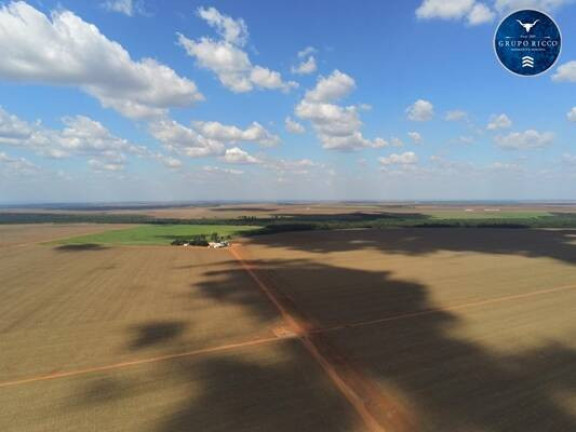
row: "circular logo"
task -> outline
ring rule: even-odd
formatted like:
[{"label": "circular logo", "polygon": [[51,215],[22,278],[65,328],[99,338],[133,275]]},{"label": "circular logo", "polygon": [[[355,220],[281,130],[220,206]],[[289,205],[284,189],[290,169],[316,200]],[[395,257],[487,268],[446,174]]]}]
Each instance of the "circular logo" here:
[{"label": "circular logo", "polygon": [[523,76],[533,76],[541,74],[553,66],[558,59],[561,49],[561,34],[558,26],[549,16],[539,11],[531,10],[523,10],[512,13],[501,22],[496,31],[494,44],[497,57],[503,66],[513,73]]}]

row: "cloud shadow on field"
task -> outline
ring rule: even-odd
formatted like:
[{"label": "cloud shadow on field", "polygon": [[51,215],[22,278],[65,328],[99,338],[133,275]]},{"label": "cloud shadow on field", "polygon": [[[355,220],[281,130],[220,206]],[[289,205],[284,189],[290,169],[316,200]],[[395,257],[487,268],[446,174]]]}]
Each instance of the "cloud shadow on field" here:
[{"label": "cloud shadow on field", "polygon": [[[455,331],[465,326],[459,314],[443,310],[362,327],[345,327],[349,323],[374,319],[399,317],[439,308],[426,285],[412,281],[399,279],[387,271],[367,271],[334,266],[305,255],[309,258],[251,259],[247,262],[293,313],[315,329],[344,325],[340,330],[314,334],[313,339],[330,358],[344,361],[379,383],[381,393],[396,401],[401,408],[394,415],[378,405],[377,417],[392,431],[569,431],[576,430],[575,411],[557,398],[559,393],[576,394],[576,350],[553,341],[538,348],[499,354],[461,336],[457,337]],[[152,430],[157,432],[202,431],[303,431],[352,432],[363,430],[356,413],[296,338],[258,346],[159,363],[155,366],[159,376],[187,385],[187,397],[164,413]],[[521,240],[512,233],[496,230],[499,235],[483,230],[471,235],[473,242],[466,248],[463,240],[452,236],[453,230],[393,230],[383,235],[361,232],[329,233],[335,237],[323,243],[314,238],[325,233],[287,234],[249,240],[275,247],[318,253],[366,248],[408,255],[425,255],[440,250],[469,251],[528,256],[546,256],[573,264],[575,258],[568,231],[520,232],[529,238]],[[260,302],[249,301],[249,290],[259,291],[255,284],[246,284],[247,272],[232,260],[207,268],[198,289],[213,301],[240,307],[266,324],[269,309]],[[135,350],[161,344],[169,352],[180,352],[185,341],[178,336],[180,327],[163,327],[151,322],[140,335],[136,332],[133,346]],[[123,398],[133,397],[135,389],[123,391],[108,383]],[[368,407],[377,406],[373,400],[366,400]],[[504,327],[499,330],[504,333],[515,330]],[[189,325],[194,325],[194,316],[191,312]],[[160,337],[141,337],[149,333]],[[368,240],[357,244],[359,238]]]},{"label": "cloud shadow on field", "polygon": [[454,228],[401,228],[381,230],[371,229],[361,230],[320,231],[300,233],[288,233],[251,237],[246,244],[261,245],[321,254],[335,252],[357,251],[364,249],[379,250],[386,253],[413,256],[423,256],[443,251],[458,252],[471,252],[502,255],[512,255],[537,258],[544,257],[571,264],[576,264],[576,230],[565,229],[547,230],[528,229]]},{"label": "cloud shadow on field", "polygon": [[188,324],[181,322],[170,321],[172,322],[160,322],[148,323],[134,327],[133,330],[134,335],[130,347],[131,350],[136,350],[161,344],[167,344],[173,342],[173,340],[181,336]]},{"label": "cloud shadow on field", "polygon": [[84,244],[68,244],[57,246],[54,249],[59,252],[75,252],[96,251],[100,251],[109,249],[109,247],[104,246],[100,244],[90,243],[86,243]]}]

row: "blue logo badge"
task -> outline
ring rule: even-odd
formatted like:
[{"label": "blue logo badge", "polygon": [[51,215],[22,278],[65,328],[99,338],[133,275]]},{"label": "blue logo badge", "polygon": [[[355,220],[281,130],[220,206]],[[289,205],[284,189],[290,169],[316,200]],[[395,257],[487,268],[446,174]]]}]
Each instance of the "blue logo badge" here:
[{"label": "blue logo badge", "polygon": [[561,34],[558,26],[549,16],[541,12],[533,10],[522,10],[513,13],[506,17],[499,25],[495,35],[495,49],[497,57],[503,66],[513,73],[523,76],[533,76],[541,74],[553,66],[559,57],[561,49]]}]

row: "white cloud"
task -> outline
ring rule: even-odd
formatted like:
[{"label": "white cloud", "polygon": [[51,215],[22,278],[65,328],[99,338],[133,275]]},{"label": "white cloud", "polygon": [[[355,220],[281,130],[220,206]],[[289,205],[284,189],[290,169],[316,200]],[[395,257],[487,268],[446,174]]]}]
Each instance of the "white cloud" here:
[{"label": "white cloud", "polygon": [[223,157],[223,160],[228,163],[235,164],[258,164],[262,162],[255,157],[251,155],[245,151],[237,147],[227,149]]},{"label": "white cloud", "polygon": [[464,136],[459,136],[456,141],[459,143],[466,144],[472,144],[475,142],[475,138],[472,136],[466,136],[462,135]]},{"label": "white cloud", "polygon": [[243,49],[248,37],[248,32],[243,19],[234,19],[219,12],[214,8],[198,8],[198,15],[208,23],[211,27],[215,28],[220,37],[218,40],[207,37],[203,37],[197,40],[189,39],[179,33],[179,44],[185,49],[188,54],[196,59],[198,66],[210,70],[215,73],[222,84],[227,88],[237,93],[248,92],[255,88],[266,89],[277,89],[283,91],[287,91],[298,86],[294,81],[284,82],[280,73],[258,65],[253,65],[248,55]]},{"label": "white cloud", "polygon": [[418,100],[412,105],[406,109],[407,116],[409,120],[414,121],[421,121],[419,122],[429,121],[433,118],[434,114],[434,108],[432,103],[428,101],[420,99]]},{"label": "white cloud", "polygon": [[354,79],[348,75],[337,70],[335,70],[329,77],[320,77],[314,89],[307,92],[305,97],[308,102],[332,102],[340,99],[346,96],[355,89],[356,85]]},{"label": "white cloud", "polygon": [[213,166],[204,166],[202,169],[204,172],[212,174],[216,174],[221,175],[221,174],[228,175],[243,175],[245,171],[235,169],[231,169]]},{"label": "white cloud", "polygon": [[411,140],[416,144],[420,144],[422,141],[422,137],[420,133],[416,132],[408,132],[408,135]]},{"label": "white cloud", "polygon": [[493,21],[496,15],[491,9],[484,4],[480,3],[476,3],[469,12],[467,16],[468,23],[471,25],[478,25],[491,22]]},{"label": "white cloud", "polygon": [[216,122],[193,121],[190,128],[170,119],[162,119],[150,123],[149,128],[150,133],[163,144],[168,151],[194,158],[216,156],[220,156],[226,154],[226,146],[236,144],[240,142],[255,143],[267,147],[278,144],[280,140],[278,136],[271,133],[258,123],[254,122],[245,129],[230,125],[226,125]]},{"label": "white cloud", "polygon": [[213,139],[206,138],[193,129],[182,125],[170,119],[163,119],[150,123],[149,130],[153,137],[160,141],[166,149],[172,152],[194,158],[220,155],[224,153],[225,147],[223,143]]},{"label": "white cloud", "polygon": [[318,50],[315,48],[311,46],[309,46],[298,52],[298,57],[302,59],[311,55],[317,53]]},{"label": "white cloud", "polygon": [[211,122],[195,121],[192,126],[199,134],[208,139],[218,141],[227,144],[234,144],[240,142],[250,142],[259,144],[263,146],[272,146],[276,145],[281,141],[278,136],[271,133],[258,123],[254,121],[247,129],[241,129],[237,126],[225,125],[218,122]]},{"label": "white cloud", "polygon": [[348,95],[356,86],[355,81],[349,76],[336,69],[330,76],[319,78],[316,86],[307,92],[303,100],[297,105],[295,112],[298,117],[311,122],[324,149],[353,150],[370,147],[375,148],[389,145],[386,141],[380,138],[372,140],[366,139],[360,131],[362,124],[359,114],[360,106],[343,106],[335,104],[338,100]]},{"label": "white cloud", "polygon": [[110,11],[124,14],[128,16],[133,16],[136,10],[133,0],[108,0],[103,3],[104,8]]},{"label": "white cloud", "polygon": [[161,154],[152,152],[145,147],[133,144],[128,141],[113,134],[99,122],[85,116],[76,116],[66,117],[62,119],[64,127],[60,129],[53,129],[45,127],[39,122],[33,123],[26,122],[0,108],[0,144],[27,149],[43,157],[55,159],[74,158],[88,158],[90,166],[98,170],[118,171],[123,169],[129,155],[157,160],[168,166],[175,167],[176,163],[174,159]]},{"label": "white cloud", "polygon": [[424,0],[423,2],[416,11],[416,16],[421,19],[430,19],[434,18],[447,19],[456,19],[461,18],[470,12],[474,5],[474,0]]},{"label": "white cloud", "polygon": [[70,11],[56,11],[49,17],[24,2],[12,2],[0,8],[0,50],[2,57],[0,64],[0,78],[18,82],[30,82],[79,87],[99,100],[103,106],[115,109],[127,116],[138,118],[163,115],[168,108],[190,106],[204,99],[193,81],[179,76],[171,69],[150,58],[134,61],[121,45],[106,38],[97,27],[84,21]]},{"label": "white cloud", "polygon": [[214,7],[209,8],[198,8],[198,15],[208,23],[211,27],[215,28],[219,35],[227,42],[242,46],[248,41],[248,29],[243,19],[234,19],[228,16],[222,14]]},{"label": "white cloud", "polygon": [[497,136],[495,140],[498,146],[503,149],[518,150],[534,149],[551,145],[554,139],[554,134],[550,132],[541,133],[533,129],[522,132],[514,132],[504,136]]},{"label": "white cloud", "polygon": [[124,170],[124,164],[119,162],[106,162],[101,160],[95,159],[89,159],[88,165],[95,171],[99,172],[110,171],[115,172]]},{"label": "white cloud", "polygon": [[499,115],[495,115],[491,116],[490,121],[487,126],[488,131],[489,130],[497,130],[502,129],[509,128],[512,126],[512,122],[509,117],[505,114],[501,114]]},{"label": "white cloud", "polygon": [[292,73],[303,75],[314,73],[317,70],[317,66],[316,61],[314,56],[309,56],[306,60],[301,62],[298,66],[294,67],[291,69]]},{"label": "white cloud", "polygon": [[453,111],[448,111],[445,116],[445,120],[448,121],[460,121],[467,120],[468,116],[467,112],[460,110],[451,110]]},{"label": "white cloud", "polygon": [[300,123],[296,121],[289,117],[288,116],[285,120],[285,127],[288,132],[294,134],[302,134],[306,132],[305,127]]},{"label": "white cloud", "polygon": [[380,163],[385,166],[396,165],[412,165],[417,163],[418,159],[417,155],[413,152],[407,152],[399,154],[394,153],[386,157],[381,157],[378,159]]},{"label": "white cloud", "polygon": [[562,155],[562,162],[568,165],[576,165],[576,155],[567,153],[566,153]]},{"label": "white cloud", "polygon": [[495,18],[495,14],[486,4],[472,0],[423,0],[422,4],[417,8],[416,13],[417,18],[427,20],[432,19],[457,20],[466,19],[469,25],[475,25],[490,22]]},{"label": "white cloud", "polygon": [[558,82],[576,82],[576,61],[570,61],[558,67],[555,73],[552,77],[552,80]]},{"label": "white cloud", "polygon": [[566,115],[568,120],[572,122],[576,122],[576,107],[573,107]]},{"label": "white cloud", "polygon": [[522,170],[522,166],[516,163],[502,162],[497,162],[499,161],[491,163],[487,167],[487,169],[492,171],[513,172],[523,171]]},{"label": "white cloud", "polygon": [[169,156],[164,155],[160,153],[155,153],[154,155],[153,153],[153,158],[165,165],[167,167],[173,169],[177,169],[181,168],[183,164],[182,161],[176,158]]},{"label": "white cloud", "polygon": [[307,175],[320,169],[324,169],[326,165],[315,162],[309,159],[290,160],[284,159],[277,159],[275,160],[269,160],[265,161],[264,165],[266,168],[273,169],[281,175],[288,173],[294,175]]},{"label": "white cloud", "polygon": [[0,152],[0,172],[5,173],[9,175],[27,175],[32,174],[38,171],[39,167],[28,160],[24,158],[18,157],[12,157],[7,154],[3,152]]},{"label": "white cloud", "polygon": [[501,13],[506,13],[522,9],[533,9],[551,12],[565,5],[572,3],[575,0],[495,0],[494,8]]},{"label": "white cloud", "polygon": [[396,137],[392,137],[390,141],[390,145],[394,147],[403,147],[404,145],[404,143],[400,138]]}]

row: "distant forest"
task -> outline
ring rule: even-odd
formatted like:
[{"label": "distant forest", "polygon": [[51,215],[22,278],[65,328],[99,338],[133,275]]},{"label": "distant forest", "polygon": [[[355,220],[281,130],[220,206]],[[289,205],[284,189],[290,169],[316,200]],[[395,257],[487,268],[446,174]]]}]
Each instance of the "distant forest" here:
[{"label": "distant forest", "polygon": [[560,213],[537,217],[500,218],[494,216],[478,219],[436,219],[428,215],[416,213],[362,213],[323,215],[309,215],[289,214],[271,217],[243,217],[223,219],[206,218],[196,219],[156,218],[152,216],[90,213],[83,212],[79,214],[0,212],[0,224],[75,223],[129,224],[210,225],[216,222],[220,225],[251,226],[263,227],[256,234],[292,231],[372,228],[379,229],[411,227],[424,228],[508,228],[512,229],[545,228],[576,228],[576,214]]}]

